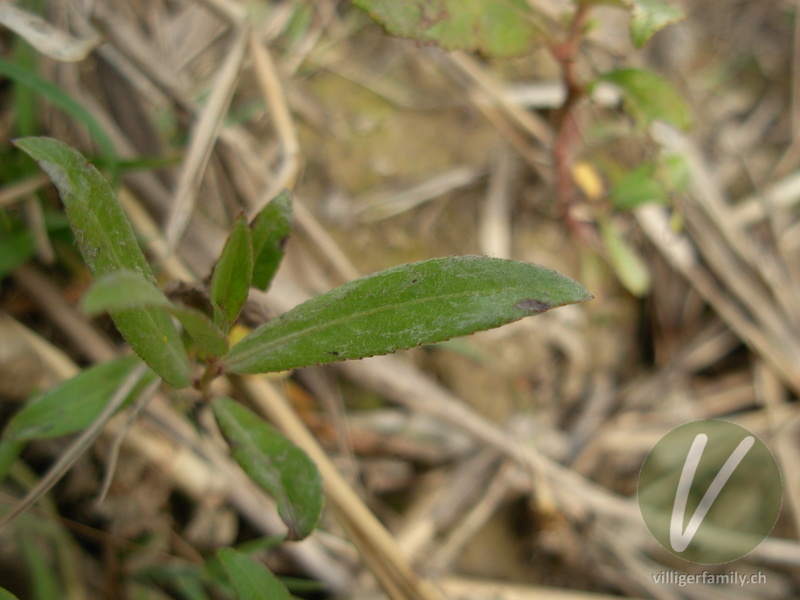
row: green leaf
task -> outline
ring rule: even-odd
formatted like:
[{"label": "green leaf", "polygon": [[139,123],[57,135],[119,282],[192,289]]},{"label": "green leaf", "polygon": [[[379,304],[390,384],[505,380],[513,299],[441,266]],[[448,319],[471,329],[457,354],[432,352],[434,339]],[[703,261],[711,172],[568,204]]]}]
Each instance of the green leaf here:
[{"label": "green leaf", "polygon": [[646,203],[656,203],[665,204],[668,200],[667,192],[664,187],[655,177],[655,165],[647,162],[628,173],[612,187],[609,193],[609,199],[616,210],[630,211]]},{"label": "green leaf", "polygon": [[253,248],[254,264],[252,286],[264,291],[268,289],[284,255],[284,248],[289,236],[291,228],[292,213],[291,194],[288,190],[284,190],[267,204],[256,217],[251,227]]},{"label": "green leaf", "polygon": [[0,588],[0,600],[18,600],[18,598],[10,592],[3,588]]},{"label": "green leaf", "polygon": [[[138,272],[154,284],[155,279],[138,244],[130,225],[106,180],[81,154],[63,143],[47,138],[23,138],[15,141],[17,146],[39,162],[58,188],[83,258],[96,278],[114,271],[126,269]],[[159,307],[115,311],[110,314],[121,334],[142,359],[167,382],[178,388],[191,384],[191,368],[180,337],[167,312]]]},{"label": "green leaf", "polygon": [[167,307],[170,303],[166,296],[152,283],[138,272],[125,269],[108,273],[96,279],[92,286],[83,297],[81,303],[83,311],[90,317],[102,313],[146,307]]},{"label": "green leaf", "polygon": [[[130,355],[88,368],[57,387],[35,397],[19,412],[13,417],[5,429],[2,436],[4,441],[24,441],[57,437],[81,431],[87,427],[94,421],[123,382],[141,362],[137,356]],[[148,373],[131,393],[126,402],[130,402],[148,385],[154,380],[155,376],[152,372]]]},{"label": "green leaf", "polygon": [[269,492],[276,500],[280,516],[289,528],[289,539],[302,539],[311,533],[319,520],[323,503],[322,482],[316,467],[309,457],[260,417],[233,400],[226,398],[217,398],[213,404],[214,414],[224,435],[229,441],[233,457],[251,479]]},{"label": "green leaf", "polygon": [[641,48],[654,34],[667,25],[681,20],[685,17],[681,9],[661,0],[624,0],[631,10],[630,32],[632,41],[637,48]]},{"label": "green leaf", "polygon": [[19,266],[29,261],[36,254],[36,249],[32,234],[27,230],[20,230],[0,239],[0,279],[3,279]]},{"label": "green leaf", "polygon": [[659,181],[663,182],[670,193],[682,193],[688,190],[691,180],[691,172],[687,160],[681,154],[668,154],[661,157],[656,169],[655,175]]},{"label": "green leaf", "polygon": [[160,307],[179,320],[186,331],[203,350],[213,356],[219,356],[228,351],[228,341],[225,335],[212,321],[208,316],[196,309],[172,302],[154,285],[137,272],[125,270],[109,273],[97,279],[82,300],[82,308],[87,314],[92,315],[107,311],[114,311],[143,308]]},{"label": "green leaf", "polygon": [[533,14],[526,0],[403,0],[354,0],[354,4],[364,10],[390,34],[427,44],[434,43],[445,49],[477,51],[487,56],[506,57],[528,53],[541,38],[540,28],[536,27]]},{"label": "green leaf", "polygon": [[644,261],[636,251],[622,236],[610,222],[601,219],[599,223],[602,237],[610,263],[620,282],[631,294],[637,297],[642,297],[647,294],[651,286],[651,279],[649,271]]},{"label": "green leaf", "polygon": [[527,263],[479,256],[462,256],[433,259],[392,268],[353,281],[302,304],[255,330],[234,346],[222,362],[225,370],[237,373],[270,372],[388,353],[426,343],[431,343],[495,327],[560,306],[592,299],[592,295],[578,283],[553,271]]},{"label": "green leaf", "polygon": [[654,121],[659,120],[683,129],[687,128],[690,122],[689,111],[682,99],[672,86],[653,72],[632,68],[624,68],[603,74],[596,80],[611,83],[621,90],[626,110],[642,127],[648,125]]},{"label": "green leaf", "polygon": [[240,215],[236,220],[233,230],[225,244],[212,276],[210,288],[210,298],[215,309],[215,323],[222,329],[227,330],[228,326],[235,320],[246,300],[252,279],[253,267],[253,246],[251,233],[244,215]]},{"label": "green leaf", "polygon": [[177,318],[187,333],[198,345],[207,354],[215,357],[224,355],[229,350],[229,343],[225,334],[205,313],[188,306],[171,303],[167,309],[170,314]]},{"label": "green leaf", "polygon": [[248,555],[229,548],[223,548],[218,551],[218,555],[233,586],[239,600],[292,600],[289,592],[285,586],[263,565],[257,562]]},{"label": "green leaf", "polygon": [[585,4],[604,4],[627,9],[631,14],[629,29],[632,42],[637,48],[641,48],[654,34],[667,25],[683,20],[685,16],[682,10],[662,0],[578,0]]}]

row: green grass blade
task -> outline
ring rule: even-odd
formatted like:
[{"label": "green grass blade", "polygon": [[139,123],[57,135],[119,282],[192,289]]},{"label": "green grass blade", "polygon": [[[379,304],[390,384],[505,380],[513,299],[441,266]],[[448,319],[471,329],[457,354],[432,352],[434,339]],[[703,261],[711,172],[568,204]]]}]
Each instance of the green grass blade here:
[{"label": "green grass blade", "polygon": [[270,372],[388,353],[426,343],[431,343],[495,327],[560,306],[592,299],[591,294],[578,283],[556,272],[527,263],[477,256],[461,256],[435,259],[392,268],[351,282],[298,306],[255,330],[233,347],[223,361],[223,369],[237,373]]},{"label": "green grass blade", "polygon": [[[59,191],[82,255],[95,277],[125,269],[136,271],[154,284],[155,279],[125,215],[106,180],[81,154],[63,143],[47,138],[25,138],[14,141],[16,145],[36,160],[52,179]],[[176,387],[187,387],[191,382],[191,368],[179,334],[166,311],[160,307],[114,311],[110,314],[121,334],[142,359],[167,382]]]},{"label": "green grass blade", "polygon": [[289,528],[289,538],[295,540],[308,536],[316,526],[321,514],[323,502],[322,481],[315,465],[307,455],[260,417],[233,400],[226,398],[217,398],[213,404],[215,417],[224,435],[229,441],[233,457],[251,479],[270,493],[276,499],[279,514]]},{"label": "green grass blade", "polygon": [[21,85],[27,87],[82,123],[97,142],[111,169],[113,181],[117,179],[117,165],[120,160],[112,141],[100,124],[86,108],[57,86],[47,81],[36,73],[17,64],[0,59],[0,75],[4,75]]}]

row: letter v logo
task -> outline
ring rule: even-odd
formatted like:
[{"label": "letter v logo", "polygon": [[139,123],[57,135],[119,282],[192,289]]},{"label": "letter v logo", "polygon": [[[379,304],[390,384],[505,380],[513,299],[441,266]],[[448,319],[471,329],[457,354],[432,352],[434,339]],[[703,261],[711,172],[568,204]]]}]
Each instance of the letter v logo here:
[{"label": "letter v logo", "polygon": [[676,552],[683,552],[691,542],[711,507],[736,468],[740,464],[747,453],[753,446],[755,442],[754,436],[748,436],[742,440],[724,464],[710,485],[687,525],[685,530],[681,530],[685,519],[686,505],[697,468],[708,440],[708,435],[700,433],[696,436],[686,458],[676,493],[670,524],[670,544]]},{"label": "letter v logo", "polygon": [[779,515],[782,501],[782,481],[778,466],[768,447],[753,433],[734,423],[718,420],[701,420],[680,426],[663,436],[650,451],[641,468],[638,486],[638,501],[644,523],[661,546],[682,559],[702,564],[720,564],[739,559],[757,547],[770,533]]}]

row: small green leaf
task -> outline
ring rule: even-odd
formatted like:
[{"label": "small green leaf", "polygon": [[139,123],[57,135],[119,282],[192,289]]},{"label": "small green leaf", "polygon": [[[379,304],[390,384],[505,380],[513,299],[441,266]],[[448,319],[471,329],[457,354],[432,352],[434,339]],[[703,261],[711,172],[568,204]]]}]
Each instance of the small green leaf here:
[{"label": "small green leaf", "polygon": [[178,319],[188,334],[204,351],[213,356],[220,356],[228,351],[228,341],[224,333],[213,323],[211,319],[199,310],[169,301],[159,289],[137,272],[125,270],[109,273],[97,279],[82,300],[82,308],[87,314],[92,315],[107,311],[114,311],[145,308],[160,307]]},{"label": "small green leaf", "polygon": [[252,286],[264,291],[268,289],[284,255],[284,248],[289,236],[291,228],[292,213],[291,194],[288,190],[284,190],[267,204],[256,217],[251,227],[253,244],[254,266],[252,282]]},{"label": "small green leaf", "polygon": [[653,72],[632,68],[624,68],[603,74],[596,80],[607,82],[616,86],[621,90],[626,110],[641,126],[645,126],[657,120],[663,121],[676,127],[685,129],[689,126],[690,120],[688,109],[682,99],[672,86]]},{"label": "small green leaf", "polygon": [[622,236],[610,222],[601,219],[599,224],[604,245],[607,251],[610,263],[620,282],[631,294],[637,297],[643,297],[649,291],[651,284],[650,273],[644,261],[636,251]]},{"label": "small green leaf", "polygon": [[212,276],[210,290],[210,298],[215,309],[215,322],[221,329],[226,330],[235,319],[246,301],[252,278],[253,268],[253,247],[251,233],[244,215],[240,215],[236,220],[234,228],[223,249]]},{"label": "small green leaf", "polygon": [[184,328],[186,332],[198,345],[207,354],[215,357],[224,355],[229,349],[228,339],[221,329],[204,313],[194,308],[172,302],[166,310],[178,320]]},{"label": "small green leaf", "polygon": [[32,234],[27,230],[20,230],[0,239],[0,279],[3,279],[19,266],[29,261],[36,254],[36,249]]},{"label": "small green leaf", "polygon": [[264,566],[246,554],[237,551],[231,548],[223,548],[218,551],[218,555],[233,586],[239,600],[291,600],[291,595],[285,586]]},{"label": "small green leaf", "polygon": [[658,180],[663,182],[671,193],[682,193],[687,190],[691,181],[691,172],[687,161],[681,154],[668,154],[662,156],[657,166],[655,174]]},{"label": "small green leaf", "polygon": [[233,457],[251,479],[268,491],[276,500],[280,516],[289,528],[289,538],[296,540],[308,536],[316,526],[322,510],[323,499],[321,478],[314,464],[308,456],[260,417],[233,400],[226,398],[217,398],[213,404],[214,414],[224,435],[229,441]]},{"label": "small green leaf", "polygon": [[655,177],[655,166],[652,162],[641,165],[631,172],[627,173],[623,178],[612,187],[609,193],[609,199],[616,210],[628,211],[648,203],[656,203],[665,204],[668,200],[668,196],[664,187]]},{"label": "small green leaf", "polygon": [[131,270],[121,270],[108,273],[96,279],[92,286],[83,297],[81,303],[83,311],[90,317],[105,312],[109,312],[147,307],[167,307],[170,303],[164,294],[152,283],[139,273]]},{"label": "small green leaf", "polygon": [[691,121],[688,107],[673,86],[653,72],[641,69],[631,68],[624,68],[601,75],[597,80],[611,83],[620,89],[625,109],[636,121],[641,127],[645,127],[655,121],[662,121],[682,129],[687,129]]},{"label": "small green leaf", "polygon": [[677,22],[685,18],[682,10],[662,0],[578,0],[585,4],[603,4],[628,9],[631,15],[629,30],[632,42],[637,48],[641,48],[654,34],[667,25]]},{"label": "small green leaf", "polygon": [[0,600],[18,600],[18,598],[10,592],[3,588],[0,588]]},{"label": "small green leaf", "polygon": [[[155,279],[140,248],[129,223],[106,180],[81,154],[68,146],[53,139],[28,137],[16,140],[15,144],[37,161],[48,174],[59,191],[82,255],[95,277],[123,269],[136,271],[154,284]],[[191,368],[180,337],[168,313],[160,308],[115,311],[110,314],[121,334],[141,358],[167,382],[176,387],[187,387],[191,382]]]},{"label": "small green leaf", "polygon": [[683,12],[678,8],[661,0],[625,0],[625,4],[629,6],[631,10],[630,32],[632,41],[637,48],[641,48],[654,34],[667,25],[680,21],[684,18]]},{"label": "small green leaf", "polygon": [[26,444],[22,442],[14,440],[8,440],[3,437],[0,441],[0,482],[4,482],[13,465],[17,460],[24,449]]},{"label": "small green leaf", "polygon": [[[81,431],[90,425],[102,411],[122,383],[141,362],[137,356],[130,355],[88,368],[57,387],[35,397],[19,412],[13,417],[3,432],[3,441],[26,441],[34,439],[52,438]],[[155,375],[150,371],[131,393],[126,403],[134,398],[148,385],[154,381]]]},{"label": "small green leaf", "polygon": [[487,56],[506,57],[529,53],[542,37],[540,28],[536,26],[533,14],[526,0],[505,0],[501,2],[494,0],[354,0],[354,4],[365,11],[390,34],[427,44],[434,43],[445,49],[477,51]]},{"label": "small green leaf", "polygon": [[495,327],[557,307],[591,299],[592,295],[578,283],[553,271],[527,263],[477,256],[462,256],[433,259],[392,268],[358,279],[306,302],[258,328],[233,347],[222,363],[225,370],[237,373],[270,372],[388,353],[426,343],[431,343]]}]

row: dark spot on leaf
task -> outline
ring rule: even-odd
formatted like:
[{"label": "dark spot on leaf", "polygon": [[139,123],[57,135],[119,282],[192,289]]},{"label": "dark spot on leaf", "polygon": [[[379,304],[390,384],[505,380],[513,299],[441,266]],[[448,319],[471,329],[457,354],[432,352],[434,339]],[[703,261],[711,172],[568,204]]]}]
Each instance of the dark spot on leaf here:
[{"label": "dark spot on leaf", "polygon": [[289,237],[290,236],[285,236],[278,241],[278,248],[281,250],[285,250]]},{"label": "dark spot on leaf", "polygon": [[542,313],[554,307],[550,304],[536,299],[527,298],[517,302],[515,306],[518,308],[534,314]]},{"label": "dark spot on leaf", "polygon": [[339,356],[340,354],[339,352],[333,351],[327,351],[328,354],[335,356]]},{"label": "dark spot on leaf", "polygon": [[411,283],[415,283],[419,280],[416,278],[415,278],[411,280]]}]

